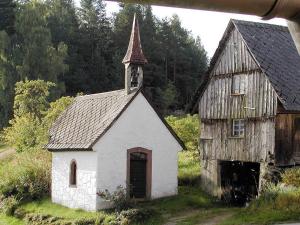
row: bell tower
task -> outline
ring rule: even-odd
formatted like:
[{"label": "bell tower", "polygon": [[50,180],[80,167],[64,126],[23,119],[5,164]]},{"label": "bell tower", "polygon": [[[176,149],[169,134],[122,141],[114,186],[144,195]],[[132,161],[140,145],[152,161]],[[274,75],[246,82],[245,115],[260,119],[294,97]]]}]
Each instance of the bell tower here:
[{"label": "bell tower", "polygon": [[143,83],[143,65],[147,63],[147,59],[145,57],[143,53],[141,44],[139,26],[138,21],[135,13],[134,17],[131,35],[127,52],[122,62],[125,66],[125,89],[128,95],[132,92],[141,88]]}]

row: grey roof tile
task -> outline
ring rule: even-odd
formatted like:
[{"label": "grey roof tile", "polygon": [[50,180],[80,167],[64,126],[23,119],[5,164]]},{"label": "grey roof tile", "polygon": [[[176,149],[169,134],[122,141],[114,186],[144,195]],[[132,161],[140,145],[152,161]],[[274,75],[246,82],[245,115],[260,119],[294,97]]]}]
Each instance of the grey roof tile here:
[{"label": "grey roof tile", "polygon": [[59,117],[50,129],[50,138],[49,142],[45,147],[50,150],[91,150],[93,145],[106,131],[136,95],[139,91],[127,95],[124,89],[110,92],[90,95],[76,97],[73,104]]},{"label": "grey roof tile", "polygon": [[300,56],[297,51],[295,44],[287,27],[262,23],[244,21],[236,20],[232,20],[245,41],[248,47],[256,60],[269,79],[277,94],[281,102],[286,110],[296,111],[300,110]]}]

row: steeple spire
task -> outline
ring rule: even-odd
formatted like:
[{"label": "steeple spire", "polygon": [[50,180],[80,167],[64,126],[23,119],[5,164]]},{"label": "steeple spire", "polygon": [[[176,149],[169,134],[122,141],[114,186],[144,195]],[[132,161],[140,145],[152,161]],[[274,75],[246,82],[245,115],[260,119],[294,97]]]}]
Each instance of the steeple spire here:
[{"label": "steeple spire", "polygon": [[128,63],[134,64],[143,65],[147,63],[147,59],[145,57],[143,53],[141,44],[139,26],[138,21],[136,17],[136,14],[134,14],[134,17],[133,22],[131,35],[127,52],[122,62],[125,64]]},{"label": "steeple spire", "polygon": [[147,59],[145,57],[143,53],[141,44],[139,27],[137,19],[135,13],[134,17],[131,35],[127,52],[123,60],[123,64],[125,65],[125,89],[127,94],[129,94],[136,90],[140,89],[142,87],[143,81],[143,65],[147,63]]}]

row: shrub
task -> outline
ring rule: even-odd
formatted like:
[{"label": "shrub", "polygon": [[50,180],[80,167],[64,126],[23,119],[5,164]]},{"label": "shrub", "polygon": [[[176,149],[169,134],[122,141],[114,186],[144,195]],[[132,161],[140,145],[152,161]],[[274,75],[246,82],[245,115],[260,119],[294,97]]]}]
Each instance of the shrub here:
[{"label": "shrub", "polygon": [[0,167],[0,195],[6,198],[13,196],[19,201],[34,200],[39,199],[48,194],[50,189],[50,182],[51,154],[45,151],[36,150],[22,153],[16,155],[14,160],[8,161],[1,166]]},{"label": "shrub", "polygon": [[199,120],[197,115],[191,116],[192,115],[188,115],[184,117],[178,117],[172,116],[166,117],[166,120],[171,127],[173,128],[176,133],[184,143],[188,151],[198,151],[199,128]]},{"label": "shrub", "polygon": [[41,131],[41,124],[39,120],[35,117],[30,114],[25,114],[27,115],[20,116],[16,116],[14,119],[9,122],[10,126],[6,128],[4,128],[3,134],[3,138],[6,144],[15,148],[17,152],[21,152],[28,151],[32,149],[38,148],[39,144],[38,139],[38,137]]},{"label": "shrub", "polygon": [[98,192],[97,195],[104,199],[109,201],[113,203],[114,206],[116,211],[119,212],[123,210],[127,209],[130,207],[130,203],[127,197],[127,193],[126,188],[121,187],[123,186],[118,186],[116,190],[112,193],[111,193],[107,190]]},{"label": "shrub", "polygon": [[300,187],[300,168],[291,168],[293,169],[288,169],[283,172],[282,175],[282,182],[288,185],[291,185],[296,187]]},{"label": "shrub", "polygon": [[118,215],[119,220],[120,218],[121,224],[124,224],[143,223],[151,218],[155,213],[155,211],[150,209],[130,209],[120,212],[119,217]]},{"label": "shrub", "polygon": [[2,213],[8,216],[12,216],[17,208],[17,207],[19,203],[19,201],[13,196],[9,196],[11,197],[3,198],[1,201],[1,209]]},{"label": "shrub", "polygon": [[82,218],[75,220],[73,223],[73,225],[94,225],[96,223],[96,219],[94,218]]},{"label": "shrub", "polygon": [[250,205],[250,209],[255,211],[256,210],[260,208],[282,210],[288,210],[292,211],[300,209],[300,189],[292,186],[288,186],[283,184],[274,185],[276,184],[268,184],[265,189],[263,193],[259,196],[259,198],[253,201]]}]

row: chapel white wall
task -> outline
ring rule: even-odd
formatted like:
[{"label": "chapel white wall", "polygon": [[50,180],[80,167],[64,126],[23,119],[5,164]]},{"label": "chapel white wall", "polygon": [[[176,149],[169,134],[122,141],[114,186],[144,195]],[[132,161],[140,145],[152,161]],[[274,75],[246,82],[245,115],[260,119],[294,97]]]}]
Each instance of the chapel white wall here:
[{"label": "chapel white wall", "polygon": [[[96,188],[97,184],[96,180],[97,174],[96,170],[97,168],[97,152],[54,152],[52,155],[52,202],[63,205],[72,208],[78,208],[90,211],[96,211]],[[77,187],[69,187],[70,165],[72,160],[76,160],[77,164]]]},{"label": "chapel white wall", "polygon": [[[152,150],[152,186],[151,199],[175,195],[177,194],[178,180],[177,182],[178,165],[177,161],[178,157],[178,153],[182,148],[168,130],[144,97],[140,92],[133,101],[114,124],[100,140],[95,145],[93,149],[98,153],[98,169],[97,190],[108,190],[112,192],[120,185],[126,188],[127,168],[127,150],[136,147],[140,147]],[[98,197],[97,208],[105,208],[106,204]]]}]

